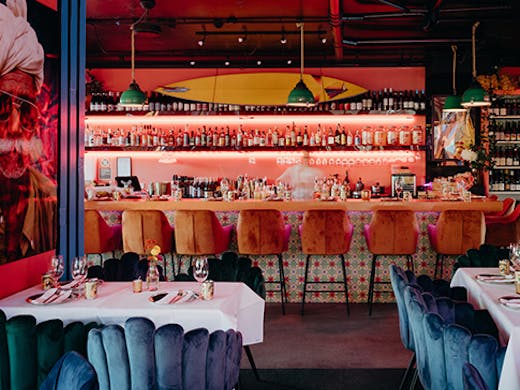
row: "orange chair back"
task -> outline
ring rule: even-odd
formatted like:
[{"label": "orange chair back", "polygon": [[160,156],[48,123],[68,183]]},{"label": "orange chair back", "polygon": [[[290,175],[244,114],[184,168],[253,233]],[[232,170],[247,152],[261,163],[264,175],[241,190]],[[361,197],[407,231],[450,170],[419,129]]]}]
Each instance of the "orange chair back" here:
[{"label": "orange chair back", "polygon": [[84,238],[85,254],[103,253],[117,249],[120,249],[120,242],[113,245],[109,239],[111,235],[110,231],[110,227],[100,213],[96,210],[85,210],[84,217]]},{"label": "orange chair back", "polygon": [[220,236],[217,230],[221,229],[220,222],[213,211],[205,210],[177,210],[175,213],[175,235],[176,251],[178,254],[193,255],[198,255],[217,254],[217,246],[216,239]]},{"label": "orange chair back", "polygon": [[237,231],[238,251],[242,254],[256,255],[279,254],[283,252],[284,242],[284,223],[282,213],[277,210],[240,210],[237,226]]},{"label": "orange chair back", "polygon": [[434,249],[439,253],[447,255],[458,255],[463,254],[470,249],[477,249],[484,243],[486,231],[485,220],[483,213],[479,211],[451,210],[442,211],[436,224],[437,228],[437,237]]},{"label": "orange chair back", "polygon": [[348,216],[344,210],[308,210],[304,213],[301,231],[301,238],[302,252],[306,254],[317,254],[330,255],[343,254],[349,251],[350,237],[346,237],[350,231],[350,227]]},{"label": "orange chair back", "polygon": [[374,254],[389,255],[410,255],[416,252],[418,237],[418,228],[415,213],[411,210],[374,210],[369,227],[367,242],[369,251]]},{"label": "orange chair back", "polygon": [[158,210],[124,210],[122,217],[122,225],[123,247],[124,252],[134,252],[139,254],[143,254],[147,253],[146,248],[147,242],[154,241],[161,247],[161,253],[168,253],[173,251],[173,230],[168,220],[162,211]]}]

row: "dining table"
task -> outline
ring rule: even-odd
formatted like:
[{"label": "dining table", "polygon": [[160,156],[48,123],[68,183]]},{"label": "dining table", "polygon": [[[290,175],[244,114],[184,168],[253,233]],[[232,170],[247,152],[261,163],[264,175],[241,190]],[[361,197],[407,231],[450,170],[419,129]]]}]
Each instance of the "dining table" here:
[{"label": "dining table", "polygon": [[516,294],[513,276],[502,278],[498,268],[459,268],[452,277],[451,287],[457,286],[466,287],[468,295],[468,300],[475,308],[487,310],[493,319],[499,331],[500,343],[507,346],[499,383],[498,390],[505,390],[520,389],[520,294]]},{"label": "dining table", "polygon": [[[207,300],[201,299],[201,286],[195,282],[161,282],[158,290],[152,291],[144,290],[138,294],[133,292],[132,282],[101,282],[97,288],[97,295],[95,299],[86,299],[84,294],[71,294],[67,299],[47,302],[38,298],[44,293],[40,285],[31,287],[0,300],[0,308],[8,318],[19,315],[33,315],[38,323],[53,319],[61,319],[65,325],[77,321],[85,323],[94,322],[106,325],[115,324],[124,326],[126,320],[132,317],[147,317],[158,327],[166,324],[175,323],[181,325],[186,332],[196,328],[205,328],[209,331],[234,329],[242,333],[244,346],[263,342],[263,336],[265,301],[242,282],[215,282],[213,299]],[[153,301],[162,294],[168,294],[162,299]],[[189,299],[173,299],[177,296],[184,296]]]}]

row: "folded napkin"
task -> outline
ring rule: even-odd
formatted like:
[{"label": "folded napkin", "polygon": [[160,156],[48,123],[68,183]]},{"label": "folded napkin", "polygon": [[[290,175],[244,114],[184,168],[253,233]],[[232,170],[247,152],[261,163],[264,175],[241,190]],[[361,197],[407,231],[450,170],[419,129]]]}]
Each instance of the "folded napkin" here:
[{"label": "folded napkin", "polygon": [[186,291],[181,291],[179,292],[175,291],[169,293],[161,299],[155,302],[154,303],[162,305],[165,305],[177,303],[182,303],[187,301],[194,297],[195,297],[195,293],[193,291],[189,290],[184,290]]},{"label": "folded napkin", "polygon": [[35,299],[32,299],[31,301],[32,303],[41,304],[45,303],[48,300],[57,293],[58,288],[51,288],[47,290],[42,294],[42,295]]},{"label": "folded napkin", "polygon": [[61,286],[60,288],[63,290],[73,289],[80,281],[81,280],[72,280],[72,281],[66,284]]},{"label": "folded napkin", "polygon": [[61,303],[71,296],[72,291],[71,289],[67,290],[57,289],[58,288],[53,288],[48,290],[39,297],[31,301],[32,303],[37,304],[54,304]]},{"label": "folded napkin", "polygon": [[499,302],[504,305],[508,307],[514,308],[516,309],[520,308],[520,297],[516,298],[517,297],[501,297],[500,299],[499,297]]},{"label": "folded napkin", "polygon": [[507,276],[499,274],[481,274],[483,275],[478,275],[476,276],[477,280],[484,281],[484,282],[501,283],[510,283],[514,282],[514,280],[512,276]]}]

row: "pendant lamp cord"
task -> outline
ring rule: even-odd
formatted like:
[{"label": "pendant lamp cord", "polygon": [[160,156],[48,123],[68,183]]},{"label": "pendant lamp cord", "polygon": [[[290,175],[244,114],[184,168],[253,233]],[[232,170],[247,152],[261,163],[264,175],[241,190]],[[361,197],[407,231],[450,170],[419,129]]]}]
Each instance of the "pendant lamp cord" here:
[{"label": "pendant lamp cord", "polygon": [[300,55],[301,59],[300,64],[300,79],[303,80],[304,66],[304,23],[302,22],[297,25],[300,29]]},{"label": "pendant lamp cord", "polygon": [[145,11],[141,17],[135,22],[130,26],[131,34],[131,74],[132,82],[135,82],[135,26],[139,24],[147,15],[149,10],[145,10]]},{"label": "pendant lamp cord", "polygon": [[452,45],[451,47],[453,55],[452,64],[452,83],[453,95],[455,96],[457,95],[456,90],[456,71],[457,51],[457,47],[456,45]]},{"label": "pendant lamp cord", "polygon": [[473,24],[472,31],[472,61],[473,73],[473,77],[475,80],[477,76],[476,65],[476,31],[481,22],[478,21]]}]

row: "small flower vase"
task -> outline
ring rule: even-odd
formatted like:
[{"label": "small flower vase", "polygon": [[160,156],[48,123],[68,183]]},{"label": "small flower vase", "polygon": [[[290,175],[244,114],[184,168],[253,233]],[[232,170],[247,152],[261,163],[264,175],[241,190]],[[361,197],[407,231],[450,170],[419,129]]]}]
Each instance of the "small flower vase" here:
[{"label": "small flower vase", "polygon": [[157,267],[157,265],[155,261],[150,261],[147,273],[146,278],[147,289],[150,291],[154,291],[158,290],[159,286],[159,279],[160,281],[159,271]]}]

